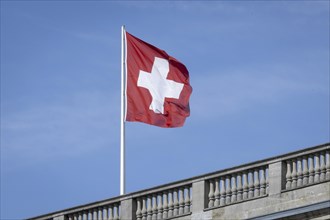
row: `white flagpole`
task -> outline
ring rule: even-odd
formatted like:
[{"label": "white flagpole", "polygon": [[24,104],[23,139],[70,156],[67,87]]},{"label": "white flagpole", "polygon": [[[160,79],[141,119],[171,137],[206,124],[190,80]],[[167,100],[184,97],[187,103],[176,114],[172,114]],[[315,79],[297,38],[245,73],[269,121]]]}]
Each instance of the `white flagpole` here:
[{"label": "white flagpole", "polygon": [[121,122],[120,153],[120,195],[124,195],[125,193],[125,140],[125,126],[126,104],[126,37],[125,28],[123,25],[121,28],[121,36],[122,40],[121,45]]}]

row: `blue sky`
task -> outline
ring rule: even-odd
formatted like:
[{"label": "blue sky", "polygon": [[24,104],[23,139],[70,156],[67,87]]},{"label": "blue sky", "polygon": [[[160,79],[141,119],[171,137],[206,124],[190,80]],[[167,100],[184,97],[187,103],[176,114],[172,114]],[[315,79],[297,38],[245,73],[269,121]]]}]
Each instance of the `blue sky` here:
[{"label": "blue sky", "polygon": [[166,129],[135,122],[126,122],[127,192],[132,192],[202,174],[316,145],[329,142],[329,1],[103,1],[1,1],[1,219],[17,219],[30,217],[119,195],[120,77],[120,28],[124,23],[128,32],[162,49],[185,64],[189,70],[193,93],[190,100],[191,114],[182,128]]}]

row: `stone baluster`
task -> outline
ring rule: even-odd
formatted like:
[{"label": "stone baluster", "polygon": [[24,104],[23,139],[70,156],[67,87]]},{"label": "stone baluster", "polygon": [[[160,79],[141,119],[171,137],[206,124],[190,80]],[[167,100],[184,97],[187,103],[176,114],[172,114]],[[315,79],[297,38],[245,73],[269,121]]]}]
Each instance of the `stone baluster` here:
[{"label": "stone baluster", "polygon": [[[88,210],[88,219],[93,219],[93,211],[92,210]],[[112,220],[112,219],[111,218],[111,220]]]},{"label": "stone baluster", "polygon": [[157,215],[158,211],[157,208],[157,195],[155,194],[152,195],[152,201],[151,199],[152,205],[152,220],[157,220]]},{"label": "stone baluster", "polygon": [[266,182],[266,195],[270,194],[269,193],[269,169],[267,168],[265,168],[265,172]]},{"label": "stone baluster", "polygon": [[135,201],[137,202],[136,219],[138,220],[142,220],[142,214],[141,203],[141,199],[139,198]]},{"label": "stone baluster", "polygon": [[152,199],[150,195],[148,195],[147,198],[147,220],[152,220]]},{"label": "stone baluster", "polygon": [[[108,212],[109,218],[109,220],[113,220],[115,215],[113,209],[114,211],[114,207],[112,204],[109,208],[109,214]],[[142,219],[142,212],[141,215],[140,219]]]},{"label": "stone baluster", "polygon": [[118,205],[114,205],[114,209],[113,212],[114,216],[113,219],[115,220],[119,220],[120,215],[119,210],[119,206]]},{"label": "stone baluster", "polygon": [[248,191],[249,189],[248,194],[248,198],[250,199],[254,197],[254,183],[253,172],[254,171],[250,170],[248,172],[248,183],[249,181],[248,188],[249,188]]},{"label": "stone baluster", "polygon": [[301,157],[298,157],[297,160],[297,186],[300,187],[303,185],[303,177],[302,166],[302,162]]},{"label": "stone baluster", "polygon": [[[91,209],[87,209],[89,210],[86,210],[87,219],[90,220],[88,219],[93,219],[93,210]],[[69,218],[68,220],[74,220],[73,216],[72,215],[72,219]]]},{"label": "stone baluster", "polygon": [[321,169],[320,173],[321,171],[320,176],[320,181],[325,181],[326,179],[326,171],[325,156],[325,152],[323,151],[324,152],[320,152],[320,171]]},{"label": "stone baluster", "polygon": [[241,201],[242,199],[243,190],[242,183],[242,177],[241,175],[243,174],[239,173],[237,175],[237,201]]},{"label": "stone baluster", "polygon": [[226,183],[226,205],[230,204],[231,202],[231,180],[230,176],[226,176],[225,185]]},{"label": "stone baluster", "polygon": [[190,201],[190,212],[192,212],[193,196],[192,189],[192,185],[189,189]]},{"label": "stone baluster", "polygon": [[260,195],[260,188],[259,173],[259,169],[261,168],[255,168],[254,171],[254,176],[253,174],[254,178],[254,197],[259,197]]},{"label": "stone baluster", "polygon": [[308,168],[308,160],[306,155],[304,155],[303,158],[303,184],[304,186],[308,184],[308,177],[309,173]]},{"label": "stone baluster", "polygon": [[286,175],[286,189],[291,189],[292,180],[291,165],[291,160],[287,160],[286,162],[287,166]]},{"label": "stone baluster", "polygon": [[83,213],[83,220],[88,220],[88,213],[89,212],[85,211]]},{"label": "stone baluster", "polygon": [[169,194],[168,200],[169,198],[168,207],[168,218],[171,218],[173,215],[173,208],[174,210],[173,201],[173,191],[172,192],[170,189]]},{"label": "stone baluster", "polygon": [[260,171],[260,195],[262,196],[266,194],[266,189],[265,191],[266,185],[265,176],[265,172],[264,168],[261,168]]},{"label": "stone baluster", "polygon": [[117,219],[119,220],[121,217],[120,208],[120,204],[119,202],[116,206],[117,208],[117,213],[116,211],[117,215]]},{"label": "stone baluster", "polygon": [[243,173],[243,200],[249,199],[248,198],[248,180],[247,173],[245,170]]},{"label": "stone baluster", "polygon": [[[88,210],[84,210],[83,213],[83,220],[88,220],[92,219],[90,216],[90,211]],[[64,218],[64,219],[69,220],[74,220],[69,218]]]},{"label": "stone baluster", "polygon": [[[114,218],[114,211],[113,211],[114,209],[114,205],[109,205],[108,208],[108,219],[106,220],[113,220]],[[88,220],[92,220],[94,219],[90,219]],[[142,218],[140,219],[142,220]]]},{"label": "stone baluster", "polygon": [[222,175],[220,178],[220,206],[224,206],[225,204],[226,188],[225,179]]},{"label": "stone baluster", "polygon": [[296,159],[292,159],[292,181],[291,188],[293,189],[297,187],[297,168]]},{"label": "stone baluster", "polygon": [[93,208],[93,220],[95,219],[96,220],[98,219],[98,215],[97,217],[98,213],[97,211],[99,211],[95,208],[94,210]]},{"label": "stone baluster", "polygon": [[314,154],[315,158],[315,168],[314,168],[315,170],[314,183],[316,183],[320,182],[320,158],[318,153],[316,153]]},{"label": "stone baluster", "polygon": [[168,196],[167,192],[163,192],[163,219],[167,219],[168,217],[168,199],[167,195]]},{"label": "stone baluster", "polygon": [[98,211],[99,209],[98,214],[98,219],[102,219],[103,220],[104,219],[103,214],[103,207],[98,207]]},{"label": "stone baluster", "polygon": [[69,216],[68,214],[68,218],[67,216],[68,220],[73,220],[73,216],[70,214]]},{"label": "stone baluster", "polygon": [[[89,211],[85,210],[84,211],[73,214],[76,215],[77,220],[85,220],[86,219],[87,220],[88,218],[88,212]],[[71,218],[67,219],[70,220],[70,219]],[[74,219],[75,218],[71,219],[74,220]]]},{"label": "stone baluster", "polygon": [[[88,220],[88,210],[84,210],[82,214],[82,220]],[[70,220],[70,218],[67,219]],[[66,218],[65,217],[65,219],[66,219]]]},{"label": "stone baluster", "polygon": [[175,216],[179,215],[179,204],[178,195],[178,191],[179,190],[175,189],[173,194],[174,198],[174,205],[173,216]]},{"label": "stone baluster", "polygon": [[87,219],[92,219],[90,220],[94,219],[94,209],[88,209],[90,210],[86,210],[86,213]]},{"label": "stone baluster", "polygon": [[232,174],[231,179],[232,184],[231,191],[231,202],[233,203],[237,201],[237,185],[236,174]]},{"label": "stone baluster", "polygon": [[76,220],[78,220],[78,216],[77,213],[74,213],[73,215],[73,219]]},{"label": "stone baluster", "polygon": [[158,203],[158,205],[157,210],[156,208],[158,214],[157,215],[157,219],[162,219],[163,213],[163,199],[161,194],[158,194],[157,198],[156,196],[156,200]]},{"label": "stone baluster", "polygon": [[102,207],[98,207],[98,219],[103,220],[103,211]]},{"label": "stone baluster", "polygon": [[330,151],[328,150],[326,150],[325,158],[326,162],[326,180],[330,180]]},{"label": "stone baluster", "polygon": [[214,207],[215,198],[214,185],[214,180],[209,180],[209,192],[208,196],[209,200],[208,207],[210,208]]},{"label": "stone baluster", "polygon": [[314,156],[315,155],[311,154],[309,156],[308,154],[309,164],[309,178],[308,182],[309,184],[313,184],[314,182],[314,173],[315,175],[314,166]]},{"label": "stone baluster", "polygon": [[214,198],[215,198],[214,202],[214,206],[216,207],[220,205],[220,194],[219,183],[219,179],[215,179],[215,187]]},{"label": "stone baluster", "polygon": [[184,213],[184,201],[183,188],[179,188],[179,215],[185,214]]},{"label": "stone baluster", "polygon": [[[104,206],[103,209],[104,215],[104,219],[107,220],[109,219],[108,213],[109,207],[110,206]],[[87,219],[86,218],[86,220],[87,220]]]},{"label": "stone baluster", "polygon": [[97,219],[99,220],[103,220],[104,219],[103,216],[103,207],[99,207],[95,208],[97,209]]},{"label": "stone baluster", "polygon": [[143,197],[142,200],[142,220],[147,220],[147,209],[146,202],[147,198],[145,197]]},{"label": "stone baluster", "polygon": [[186,214],[190,212],[190,189],[187,185],[185,188],[186,193],[185,196],[185,200],[184,213]]}]

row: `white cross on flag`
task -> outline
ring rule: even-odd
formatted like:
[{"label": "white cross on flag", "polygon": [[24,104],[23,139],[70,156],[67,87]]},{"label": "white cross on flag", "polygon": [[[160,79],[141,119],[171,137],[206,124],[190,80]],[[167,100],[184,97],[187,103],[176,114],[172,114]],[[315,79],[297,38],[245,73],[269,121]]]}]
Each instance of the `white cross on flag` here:
[{"label": "white cross on flag", "polygon": [[186,118],[190,115],[189,100],[192,90],[189,81],[189,73],[186,67],[176,59],[170,56],[164,51],[159,49],[154,46],[147,43],[126,32],[126,58],[127,70],[126,81],[127,85],[126,98],[127,105],[126,114],[126,121],[138,121],[162,127],[182,127]]}]

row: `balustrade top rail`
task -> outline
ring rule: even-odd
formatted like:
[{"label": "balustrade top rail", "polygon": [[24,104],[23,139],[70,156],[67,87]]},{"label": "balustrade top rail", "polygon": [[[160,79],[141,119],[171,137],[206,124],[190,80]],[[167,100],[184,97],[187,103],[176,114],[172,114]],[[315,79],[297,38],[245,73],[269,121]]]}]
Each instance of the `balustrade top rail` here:
[{"label": "balustrade top rail", "polygon": [[[251,178],[256,177],[256,180],[252,180],[258,189],[257,193],[253,192],[255,197],[266,195],[267,191],[268,178],[266,174],[267,166],[271,164],[283,161],[284,162],[289,161],[294,158],[298,158],[307,155],[322,151],[327,151],[326,155],[327,165],[329,165],[329,157],[330,143],[324,144],[277,156],[237,166],[209,173],[182,180],[143,190],[112,198],[74,207],[56,212],[51,213],[36,217],[30,218],[30,220],[48,220],[60,215],[65,216],[72,216],[72,219],[76,219],[76,213],[80,214],[82,219],[96,219],[92,216],[98,215],[100,216],[113,214],[114,211],[116,216],[122,211],[120,207],[120,202],[128,199],[132,199],[138,202],[141,207],[137,208],[142,210],[142,202],[148,202],[147,198],[151,199],[150,205],[155,200],[158,204],[157,195],[162,199],[165,195],[166,200],[173,196],[171,193],[182,190],[184,197],[192,201],[186,201],[186,208],[192,204],[194,198],[189,198],[190,188],[193,183],[200,181],[207,181],[211,183],[211,188],[216,187],[209,195],[211,204],[209,207],[213,207],[215,202],[216,206],[217,206],[222,204],[225,194],[225,188],[229,189],[228,184],[233,188],[235,193],[233,198],[232,192],[228,191],[229,195],[227,197],[228,203],[236,202],[238,199],[245,200],[243,191],[236,196],[237,188],[237,183],[244,188],[244,183],[247,184]],[[71,219],[71,217],[67,217],[66,219]],[[248,175],[250,171],[252,174]],[[144,207],[147,208],[148,204]]]}]

